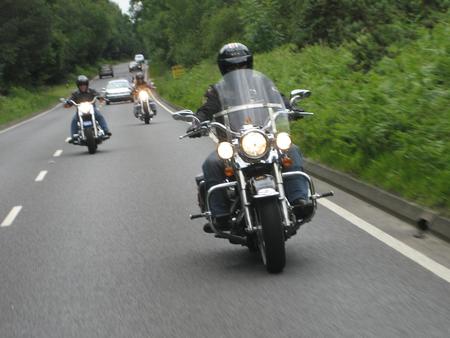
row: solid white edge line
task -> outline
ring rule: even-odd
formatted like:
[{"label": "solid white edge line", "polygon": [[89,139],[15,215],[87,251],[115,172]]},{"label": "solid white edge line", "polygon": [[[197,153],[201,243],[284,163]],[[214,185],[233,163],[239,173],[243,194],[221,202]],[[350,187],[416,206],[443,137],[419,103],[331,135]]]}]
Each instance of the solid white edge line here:
[{"label": "solid white edge line", "polygon": [[59,103],[52,108],[37,115],[25,120],[10,127],[2,130],[0,130],[0,134],[6,133],[6,132],[16,128],[27,123],[32,121],[45,115],[63,105],[60,103]]},{"label": "solid white edge line", "polygon": [[168,108],[155,97],[151,91],[151,94],[154,100],[167,111],[167,112],[172,113],[171,109]]},{"label": "solid white edge line", "polygon": [[57,149],[53,155],[53,157],[59,157],[63,152],[63,150],[61,149],[58,150]]},{"label": "solid white edge line", "polygon": [[12,208],[12,209],[1,224],[1,227],[6,227],[11,225],[14,221],[17,216],[21,210],[22,208],[22,206],[16,206]]},{"label": "solid white edge line", "polygon": [[[328,200],[318,200],[318,203],[327,208],[359,228],[365,231],[374,237],[395,250],[423,267],[449,283],[450,283],[450,269],[449,269],[433,260],[427,256],[412,248],[391,236],[369,223],[360,218],[343,208]],[[152,92],[153,99],[171,114],[171,110],[154,97]]]},{"label": "solid white edge line", "polygon": [[39,182],[43,181],[45,177],[48,172],[49,171],[44,170],[42,171],[38,174],[38,175],[35,180],[35,182]]},{"label": "solid white edge line", "polygon": [[343,208],[328,200],[317,200],[321,205],[329,209],[338,215],[382,242],[403,255],[410,259],[449,283],[450,283],[450,269],[449,269],[433,260],[427,256],[416,250],[379,229],[375,226],[367,222]]}]

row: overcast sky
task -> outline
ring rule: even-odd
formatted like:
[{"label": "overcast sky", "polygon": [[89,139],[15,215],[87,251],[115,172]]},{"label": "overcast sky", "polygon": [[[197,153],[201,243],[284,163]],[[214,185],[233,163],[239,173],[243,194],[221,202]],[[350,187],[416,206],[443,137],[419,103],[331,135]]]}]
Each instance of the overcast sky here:
[{"label": "overcast sky", "polygon": [[127,13],[129,8],[129,0],[109,0],[116,3],[117,3],[120,7],[123,13]]}]

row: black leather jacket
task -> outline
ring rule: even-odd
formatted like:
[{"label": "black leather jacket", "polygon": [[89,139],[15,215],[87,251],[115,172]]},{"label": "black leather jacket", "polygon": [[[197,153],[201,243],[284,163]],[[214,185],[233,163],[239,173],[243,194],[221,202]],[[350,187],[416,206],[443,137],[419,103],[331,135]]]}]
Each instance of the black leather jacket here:
[{"label": "black leather jacket", "polygon": [[[100,95],[95,89],[89,88],[88,88],[86,92],[82,92],[78,90],[72,93],[68,101],[71,100],[78,104],[82,102],[92,101],[95,96],[100,97]],[[72,105],[72,103],[70,102],[66,102],[70,105]]]}]

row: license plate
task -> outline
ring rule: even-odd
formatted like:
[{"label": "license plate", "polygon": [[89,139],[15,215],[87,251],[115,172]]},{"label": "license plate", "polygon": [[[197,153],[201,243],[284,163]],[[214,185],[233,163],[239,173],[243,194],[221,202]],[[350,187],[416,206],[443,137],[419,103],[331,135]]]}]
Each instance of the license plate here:
[{"label": "license plate", "polygon": [[92,126],[92,121],[83,121],[83,126],[87,127],[88,126]]}]

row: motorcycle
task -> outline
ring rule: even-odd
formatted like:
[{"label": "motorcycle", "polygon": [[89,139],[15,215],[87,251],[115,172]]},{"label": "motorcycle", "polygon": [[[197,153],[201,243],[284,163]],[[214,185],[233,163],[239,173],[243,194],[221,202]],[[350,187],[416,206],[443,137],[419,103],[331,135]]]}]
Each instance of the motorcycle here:
[{"label": "motorcycle", "polygon": [[64,103],[70,103],[75,106],[76,106],[78,119],[77,126],[78,124],[78,133],[73,136],[71,143],[75,145],[87,146],[90,154],[94,154],[97,150],[98,144],[100,144],[105,140],[109,138],[96,120],[94,112],[94,104],[98,97],[94,97],[92,101],[77,103],[72,100],[67,100],[61,97],[60,101]]},{"label": "motorcycle", "polygon": [[[262,261],[269,273],[279,273],[284,269],[286,261],[285,242],[297,233],[301,225],[311,221],[317,208],[317,199],[332,196],[333,192],[322,194],[316,193],[312,179],[303,171],[283,171],[293,163],[287,152],[292,143],[289,131],[289,120],[296,120],[313,114],[297,109],[286,110],[283,98],[270,79],[258,72],[247,68],[230,72],[215,86],[223,110],[214,115],[214,121],[199,121],[190,109],[172,113],[174,119],[193,123],[196,128],[179,138],[184,138],[195,134],[203,136],[212,134],[220,140],[217,146],[217,153],[220,159],[224,161],[224,170],[226,178],[224,182],[206,189],[203,174],[196,177],[198,200],[201,213],[190,215],[190,219],[206,218],[216,237],[227,239],[233,244],[239,244],[248,247],[250,251],[259,251]],[[309,191],[308,195],[310,208],[308,212],[301,216],[296,216],[291,205],[286,197],[284,184],[288,177],[301,177],[306,180]],[[230,230],[223,230],[214,224],[210,208],[212,194],[220,190],[225,193],[229,202]],[[297,102],[312,94],[309,90],[298,89],[291,92],[290,106],[297,107]]]},{"label": "motorcycle", "polygon": [[150,98],[148,90],[140,89],[137,95],[137,101],[134,106],[134,113],[135,117],[141,120],[146,124],[149,124],[151,120],[156,114],[156,105]]}]

